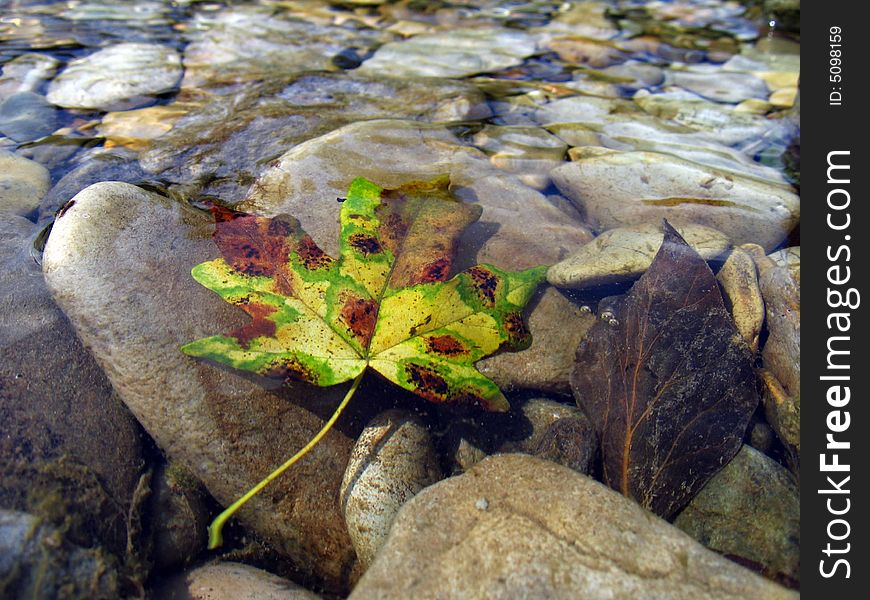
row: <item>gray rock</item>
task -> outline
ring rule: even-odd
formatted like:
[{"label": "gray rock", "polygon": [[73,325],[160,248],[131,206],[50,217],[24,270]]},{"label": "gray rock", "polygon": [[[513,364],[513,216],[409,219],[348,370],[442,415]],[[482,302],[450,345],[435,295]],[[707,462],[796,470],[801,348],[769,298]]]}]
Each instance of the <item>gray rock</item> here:
[{"label": "gray rock", "polygon": [[621,88],[628,90],[634,90],[650,88],[660,85],[664,80],[665,75],[663,69],[653,64],[632,60],[602,69],[602,72],[607,75],[626,80],[618,83]]},{"label": "gray rock", "polygon": [[542,128],[532,127],[512,127],[487,125],[473,137],[473,144],[488,154],[493,165],[508,172],[516,174],[521,181],[530,187],[537,189],[544,189],[550,185],[549,171],[558,166],[563,162],[567,146],[565,142]]},{"label": "gray rock", "polygon": [[53,77],[59,62],[53,57],[38,53],[24,53],[5,63],[4,63],[0,77],[0,100],[20,92],[34,92],[39,89],[42,84]]},{"label": "gray rock", "polygon": [[40,229],[23,217],[4,215],[0,220],[0,260],[5,267],[0,271],[0,412],[4,435],[0,436],[0,506],[27,511],[58,524],[79,544],[90,547],[100,546],[122,558],[127,550],[127,517],[143,463],[140,429],[113,392],[106,378],[50,296],[32,245]]},{"label": "gray rock", "polygon": [[588,216],[601,230],[666,219],[676,224],[697,223],[722,231],[736,245],[752,241],[770,250],[781,243],[799,220],[800,200],[790,186],[771,183],[718,170],[663,154],[648,152],[616,152],[582,158],[551,171],[551,175],[560,191],[585,210]]},{"label": "gray rock", "polygon": [[800,284],[800,259],[801,253],[800,246],[791,246],[793,247],[784,248],[773,253],[767,256],[778,266],[783,266],[787,267],[791,276],[796,283]]},{"label": "gray rock", "polygon": [[287,580],[260,569],[236,562],[218,562],[195,568],[159,583],[153,591],[153,597],[165,600],[319,600],[319,596]]},{"label": "gray rock", "polygon": [[0,150],[0,215],[12,214],[24,216],[28,215],[38,208],[40,201],[47,192],[50,186],[50,176],[48,171],[45,167],[38,163],[8,151]]},{"label": "gray rock", "polygon": [[426,488],[401,509],[383,549],[350,596],[352,600],[429,597],[448,598],[629,598],[797,598],[795,594],[719,556],[623,496],[588,477],[560,465],[524,455],[501,455],[485,459],[469,472]]},{"label": "gray rock", "polygon": [[794,583],[799,580],[800,552],[800,505],[798,488],[789,471],[770,458],[748,446],[743,446],[736,456],[700,491],[675,519],[675,525],[709,548],[726,555],[738,557],[762,567],[767,575]]},{"label": "gray rock", "polygon": [[10,96],[0,104],[0,133],[18,142],[30,141],[38,139],[52,133],[57,128],[57,111],[43,96],[29,91],[22,91]]},{"label": "gray rock", "polygon": [[458,28],[442,32],[418,35],[406,40],[388,43],[378,48],[374,55],[363,63],[359,69],[360,73],[392,77],[462,77],[475,74],[496,71],[520,64],[524,58],[532,55],[537,49],[536,39],[527,33],[517,30],[482,28]]},{"label": "gray rock", "polygon": [[[345,390],[299,387],[265,390],[262,382],[191,359],[180,352],[179,345],[205,336],[237,328],[246,321],[245,314],[195,282],[189,273],[192,266],[218,255],[211,239],[212,217],[124,183],[108,182],[92,185],[74,197],[74,203],[56,222],[44,253],[44,274],[55,298],[108,375],[118,394],[170,459],[178,462],[199,479],[217,500],[227,506],[309,441],[320,428]],[[335,428],[299,463],[247,504],[238,514],[240,520],[265,538],[278,552],[292,559],[300,572],[318,578],[328,589],[344,589],[355,558],[338,506],[338,491],[352,441]]]},{"label": "gray rock", "polygon": [[121,43],[103,49],[82,58],[73,61],[50,83],[47,97],[48,101],[56,105],[68,108],[110,110],[123,110],[145,105],[153,101],[154,96],[171,90],[176,87],[182,75],[181,60],[177,52],[172,48],[155,44],[137,43]]},{"label": "gray rock", "polygon": [[7,598],[92,598],[96,600],[108,600],[119,597],[121,586],[117,563],[98,549],[79,547],[66,541],[59,530],[27,513],[0,509],[0,596]]},{"label": "gray rock", "polygon": [[[577,289],[583,289],[620,282],[627,282],[639,277],[646,271],[658,251],[664,236],[660,223],[645,223],[637,225],[608,230],[563,260],[549,268],[547,275],[548,281],[555,286]],[[676,227],[680,234],[705,260],[713,260],[725,254],[731,246],[726,236],[717,230],[703,226],[690,224]]]},{"label": "gray rock", "polygon": [[764,81],[753,75],[745,73],[725,72],[718,69],[705,72],[681,71],[672,71],[671,76],[675,84],[710,100],[727,103],[737,103],[747,99],[754,98],[766,99],[769,91]]},{"label": "gray rock", "polygon": [[396,514],[402,505],[425,487],[439,481],[443,476],[428,429],[411,414],[404,411],[391,410],[380,414],[368,423],[354,446],[340,490],[341,504],[347,526],[362,569],[369,566],[383,545]]}]

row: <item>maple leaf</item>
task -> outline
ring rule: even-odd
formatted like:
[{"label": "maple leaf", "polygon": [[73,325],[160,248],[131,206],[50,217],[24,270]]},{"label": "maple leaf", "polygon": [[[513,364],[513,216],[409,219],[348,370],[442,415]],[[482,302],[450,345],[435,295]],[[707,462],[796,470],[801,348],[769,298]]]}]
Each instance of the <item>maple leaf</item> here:
[{"label": "maple leaf", "polygon": [[575,397],[593,422],[601,442],[604,482],[661,516],[669,518],[687,503],[739,450],[748,422],[758,403],[751,354],[726,309],[715,277],[705,262],[665,220],[665,239],[648,271],[612,307],[616,326],[600,322],[593,326],[578,349],[571,382]]},{"label": "maple leaf", "polygon": [[[521,312],[545,276],[546,266],[511,273],[483,263],[470,268],[448,280],[458,236],[482,214],[480,206],[455,200],[448,190],[449,177],[444,176],[428,182],[416,182],[388,191],[365,179],[355,178],[341,207],[339,259],[326,255],[293,217],[265,218],[216,207],[215,241],[223,257],[193,267],[192,274],[197,281],[247,312],[253,320],[227,335],[214,335],[182,346],[185,353],[272,378],[303,381],[323,387],[354,380],[352,388],[322,431],[302,450],[251,492],[255,492],[296,461],[326,433],[352,396],[363,374],[370,368],[392,382],[432,402],[476,405],[491,411],[506,411],[510,406],[496,384],[478,372],[473,363],[500,349],[521,350],[532,342]],[[219,534],[212,530],[213,544],[219,543]]]}]

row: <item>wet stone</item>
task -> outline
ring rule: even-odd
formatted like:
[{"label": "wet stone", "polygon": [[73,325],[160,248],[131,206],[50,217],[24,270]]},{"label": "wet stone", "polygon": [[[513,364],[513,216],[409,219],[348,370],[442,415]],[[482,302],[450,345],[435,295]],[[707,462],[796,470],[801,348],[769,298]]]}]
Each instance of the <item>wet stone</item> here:
[{"label": "wet stone", "polygon": [[285,78],[289,75],[310,71],[338,70],[333,59],[348,48],[357,48],[364,54],[374,46],[393,37],[373,29],[356,29],[325,24],[313,18],[309,22],[289,16],[277,15],[268,7],[240,6],[221,10],[216,14],[204,11],[197,14],[191,24],[188,35],[190,42],[185,49],[183,62],[185,70],[182,88],[188,90],[208,90],[221,91],[225,87],[233,88],[238,84]]},{"label": "wet stone", "polygon": [[464,29],[460,28],[445,32],[418,35],[407,40],[387,43],[377,49],[374,55],[363,63],[359,69],[360,73],[392,77],[461,77],[480,73],[496,71],[520,64],[524,58],[532,55],[536,50],[536,41],[530,34],[515,30],[481,28],[475,29]]},{"label": "wet stone", "polygon": [[354,547],[363,569],[369,566],[383,544],[399,508],[419,491],[443,478],[431,437],[426,427],[410,413],[392,410],[380,414],[368,423],[354,446],[342,484],[340,493],[342,509]]},{"label": "wet stone", "polygon": [[750,74],[726,72],[719,70],[711,70],[707,72],[673,71],[671,76],[675,84],[710,100],[727,103],[737,103],[750,98],[767,98],[769,91],[764,81]]},{"label": "wet stone", "polygon": [[121,589],[121,580],[117,563],[97,549],[79,547],[65,540],[60,530],[27,513],[2,509],[0,513],[0,595],[6,598],[82,598],[107,599],[119,597]]},{"label": "wet stone", "polygon": [[0,150],[0,215],[11,214],[26,216],[33,212],[39,206],[39,202],[47,192],[50,185],[50,176],[47,169],[39,163],[5,150]]},{"label": "wet stone", "polygon": [[268,572],[245,564],[234,562],[218,562],[197,567],[168,578],[156,585],[153,591],[154,597],[178,600],[319,600],[320,596],[303,588],[288,580]]},{"label": "wet stone", "polygon": [[537,189],[544,189],[550,184],[549,171],[562,164],[567,146],[562,140],[542,128],[526,127],[510,127],[487,125],[473,137],[473,143],[489,155],[493,165],[506,171],[516,174],[523,183]]},{"label": "wet stone", "polygon": [[32,141],[51,134],[57,127],[57,110],[42,95],[27,91],[13,94],[0,103],[0,133],[18,142]]},{"label": "wet stone", "polygon": [[46,54],[34,53],[25,53],[3,64],[0,80],[0,101],[4,100],[14,94],[22,92],[36,92],[44,82],[52,78],[59,64],[58,60]]},{"label": "wet stone", "polygon": [[206,506],[206,493],[202,485],[183,467],[172,464],[161,464],[153,475],[151,495],[149,499],[148,514],[150,518],[149,530],[152,537],[154,566],[159,569],[173,569],[187,565],[206,547],[207,535],[210,514]]},{"label": "wet stone", "polygon": [[555,597],[599,599],[621,597],[692,599],[701,597],[794,598],[798,595],[710,551],[662,519],[653,516],[630,499],[569,468],[522,454],[506,454],[489,457],[461,476],[449,478],[422,491],[401,509],[384,547],[349,598],[353,600],[430,597],[548,598]]},{"label": "wet stone", "polygon": [[799,220],[799,198],[789,186],[741,176],[663,154],[651,152],[625,152],[591,156],[578,160],[553,170],[551,176],[560,191],[582,208],[598,228],[608,229],[666,218],[673,223],[697,223],[722,231],[735,246],[750,241],[771,250],[784,240]]},{"label": "wet stone", "polygon": [[728,257],[717,274],[717,279],[724,292],[726,303],[730,310],[736,326],[751,352],[755,353],[758,349],[759,338],[765,315],[765,310],[754,260],[750,254],[739,248],[735,248]]},{"label": "wet stone", "polygon": [[47,96],[49,102],[62,107],[79,109],[124,110],[152,103],[155,96],[174,89],[182,75],[180,55],[173,49],[162,45],[139,43],[120,43],[71,62],[50,84]]},{"label": "wet stone", "polygon": [[[555,286],[576,289],[586,289],[613,283],[628,282],[641,276],[650,265],[662,242],[664,236],[659,223],[645,223],[634,226],[618,228],[606,231],[565,259],[549,268],[547,275],[548,281]],[[676,227],[680,234],[705,260],[713,260],[725,254],[731,248],[728,238],[717,230],[703,226],[689,224]]]},{"label": "wet stone", "polygon": [[734,459],[717,474],[709,482],[675,519],[675,525],[709,548],[725,555],[737,557],[757,566],[769,577],[793,584],[799,580],[800,550],[800,507],[798,487],[791,474],[777,462],[751,447],[743,446]]}]

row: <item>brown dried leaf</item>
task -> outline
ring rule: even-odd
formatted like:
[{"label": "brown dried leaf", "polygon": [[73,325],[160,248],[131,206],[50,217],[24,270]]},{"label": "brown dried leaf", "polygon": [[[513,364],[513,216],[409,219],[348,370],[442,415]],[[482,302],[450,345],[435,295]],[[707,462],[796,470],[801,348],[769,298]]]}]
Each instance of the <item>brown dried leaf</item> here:
[{"label": "brown dried leaf", "polygon": [[624,297],[619,298],[610,308],[619,324],[597,323],[579,347],[571,382],[576,399],[592,420],[601,441],[604,482],[661,516],[670,518],[695,495],[711,477],[737,453],[750,418],[758,403],[751,355],[725,307],[715,277],[703,260],[666,221],[664,242],[649,269]]}]

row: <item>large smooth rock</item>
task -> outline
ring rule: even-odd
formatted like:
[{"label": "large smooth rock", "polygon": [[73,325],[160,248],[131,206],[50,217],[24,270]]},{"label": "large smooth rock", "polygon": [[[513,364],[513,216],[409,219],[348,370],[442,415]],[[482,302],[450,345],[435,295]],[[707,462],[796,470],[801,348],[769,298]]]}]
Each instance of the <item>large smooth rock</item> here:
[{"label": "large smooth rock", "polygon": [[178,83],[182,75],[181,58],[173,48],[156,44],[136,43],[121,43],[106,48],[71,62],[50,84],[47,96],[48,101],[56,105],[68,108],[110,110],[125,110],[153,102],[154,96],[172,90]]},{"label": "large smooth rock", "polygon": [[407,40],[387,43],[380,47],[371,58],[365,61],[359,69],[361,73],[393,77],[462,77],[479,73],[495,71],[520,64],[523,59],[533,54],[537,47],[535,38],[522,31],[505,29],[477,28],[473,29],[459,28],[448,31],[418,35]]},{"label": "large smooth rock", "polygon": [[675,525],[709,548],[726,555],[739,557],[757,565],[770,576],[781,577],[790,582],[797,582],[799,578],[800,554],[800,503],[798,487],[789,472],[777,462],[745,444],[734,458],[706,484],[673,521]]},{"label": "large smooth rock", "polygon": [[39,205],[40,201],[47,192],[50,186],[50,175],[47,169],[39,163],[5,150],[0,150],[0,215],[7,213],[25,216],[34,211]]},{"label": "large smooth rock", "polygon": [[599,228],[608,229],[666,218],[674,224],[697,223],[716,229],[727,235],[733,244],[756,243],[769,250],[781,243],[799,220],[800,200],[790,186],[770,183],[754,178],[741,176],[667,155],[653,152],[613,152],[605,154],[594,154],[552,170],[551,176],[561,192],[582,207]]},{"label": "large smooth rock", "polygon": [[5,215],[0,218],[0,346],[0,419],[3,431],[0,441],[0,506],[25,511],[63,525],[70,538],[87,547],[101,547],[123,558],[128,539],[128,515],[144,461],[140,427],[113,393],[108,380],[76,336],[72,326],[54,302],[46,286],[40,265],[34,260],[33,244],[40,228],[24,217]]},{"label": "large smooth rock", "polygon": [[352,600],[399,598],[585,598],[590,599],[633,598],[661,599],[732,598],[796,598],[797,595],[711,552],[674,527],[604,485],[563,466],[524,455],[500,455],[486,459],[464,475],[447,479],[422,491],[400,511],[384,548],[351,595]]},{"label": "large smooth rock", "polygon": [[41,95],[26,90],[12,95],[0,103],[0,132],[15,141],[22,142],[36,140],[51,133],[56,129],[57,117],[57,110]]},{"label": "large smooth rock", "polygon": [[[582,289],[619,282],[625,282],[640,277],[652,262],[662,243],[664,236],[660,223],[645,223],[637,225],[608,230],[560,262],[549,268],[547,275],[548,281],[555,286],[577,289]],[[703,226],[690,224],[676,227],[680,234],[705,260],[712,260],[725,254],[731,246],[727,237],[717,230]]]},{"label": "large smooth rock", "polygon": [[749,73],[723,72],[719,69],[701,72],[685,71],[672,71],[672,78],[674,83],[703,97],[717,102],[736,103],[752,98],[767,98],[769,91],[763,80]]},{"label": "large smooth rock", "polygon": [[[483,208],[482,218],[463,234],[457,252],[457,271],[483,261],[513,271],[556,261],[592,238],[574,208],[554,201],[493,166],[482,152],[461,144],[445,127],[390,120],[375,120],[352,124],[296,146],[277,159],[252,188],[240,208],[267,215],[292,213],[323,250],[336,257],[339,226],[336,199],[344,196],[351,181],[361,175],[386,188],[447,173],[451,178],[451,188],[458,197],[479,203]],[[582,322],[564,317],[574,306],[558,293],[543,291],[528,319],[534,342],[529,349],[518,353],[505,353],[481,361],[481,370],[499,384],[564,390],[571,349],[566,344],[575,343],[583,333]]]},{"label": "large smooth rock", "polygon": [[[212,218],[129,184],[108,182],[90,186],[75,197],[73,205],[56,221],[44,254],[44,273],[52,292],[126,404],[166,454],[201,480],[216,499],[227,506],[310,440],[331,413],[344,389],[321,390],[307,386],[269,390],[260,381],[189,358],[180,352],[179,345],[205,336],[235,329],[247,321],[246,315],[194,281],[189,272],[192,266],[219,255],[211,239]],[[263,491],[238,513],[241,521],[267,539],[274,548],[293,560],[301,573],[319,578],[329,589],[342,589],[355,558],[338,506],[338,490],[352,442],[342,431],[342,421],[304,459]]]},{"label": "large smooth rock", "polygon": [[24,53],[3,64],[0,80],[0,100],[20,92],[34,92],[39,89],[42,84],[53,76],[59,63],[56,59],[45,54],[35,53]]}]

